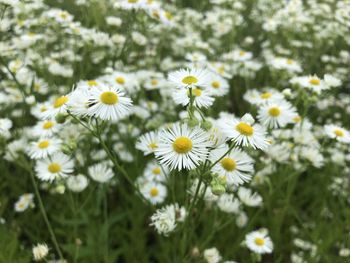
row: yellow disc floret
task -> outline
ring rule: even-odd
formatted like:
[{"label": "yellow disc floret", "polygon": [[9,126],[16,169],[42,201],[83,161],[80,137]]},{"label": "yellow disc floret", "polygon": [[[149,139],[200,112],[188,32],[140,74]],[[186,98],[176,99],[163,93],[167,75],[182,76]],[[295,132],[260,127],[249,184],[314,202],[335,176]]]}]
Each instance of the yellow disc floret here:
[{"label": "yellow disc floret", "polygon": [[43,149],[47,148],[50,144],[51,143],[47,140],[44,140],[38,143],[38,147],[41,149]]},{"label": "yellow disc floret", "polygon": [[119,99],[117,94],[114,92],[110,91],[106,91],[106,92],[101,93],[100,97],[100,101],[104,104],[111,105],[117,104]]},{"label": "yellow disc floret", "polygon": [[150,192],[149,192],[152,197],[156,197],[159,193],[159,190],[157,188],[153,187],[154,188],[151,188]]},{"label": "yellow disc floret", "polygon": [[92,87],[93,86],[97,86],[97,81],[95,80],[88,80],[87,82],[88,86]]},{"label": "yellow disc floret", "polygon": [[338,137],[343,137],[344,136],[344,132],[343,131],[339,129],[335,129],[334,132],[334,134]]},{"label": "yellow disc floret", "polygon": [[173,146],[174,151],[180,154],[184,154],[189,152],[192,148],[192,141],[187,137],[182,136],[180,137],[179,137],[174,141],[172,146]]},{"label": "yellow disc floret", "polygon": [[309,82],[311,85],[315,85],[316,86],[320,84],[320,80],[316,78],[313,78],[309,80]]},{"label": "yellow disc floret", "polygon": [[265,244],[265,240],[262,238],[257,237],[256,239],[255,237],[255,241],[254,239],[255,244],[259,246],[263,246]]},{"label": "yellow disc floret", "polygon": [[268,99],[273,95],[269,92],[264,92],[266,93],[263,93],[259,96],[263,99]]},{"label": "yellow disc floret", "polygon": [[54,125],[55,124],[51,121],[45,121],[43,124],[42,128],[45,129],[49,129],[53,127]]},{"label": "yellow disc floret", "polygon": [[48,171],[52,173],[57,173],[61,171],[61,165],[57,163],[51,163],[48,167]]},{"label": "yellow disc floret", "polygon": [[187,84],[185,85],[189,85],[194,84],[198,82],[198,79],[194,76],[188,75],[190,76],[187,76],[182,79],[182,83]]},{"label": "yellow disc floret", "polygon": [[272,107],[268,110],[268,114],[272,117],[277,117],[281,114],[281,110],[277,107]]},{"label": "yellow disc floret", "polygon": [[222,167],[227,171],[232,171],[236,169],[236,164],[235,160],[231,159],[233,158],[226,157],[222,159],[221,162]]},{"label": "yellow disc floret", "polygon": [[216,89],[218,89],[220,86],[220,82],[216,81],[213,81],[212,83],[212,87]]},{"label": "yellow disc floret", "polygon": [[153,174],[158,175],[161,173],[161,168],[157,167],[153,169],[152,172]]},{"label": "yellow disc floret", "polygon": [[125,78],[120,76],[118,77],[116,77],[115,80],[118,84],[122,85],[125,84]]},{"label": "yellow disc floret", "polygon": [[236,125],[236,130],[241,134],[246,136],[250,136],[253,135],[254,131],[253,127],[250,125],[246,123],[242,122],[240,122],[240,123]]},{"label": "yellow disc floret", "polygon": [[54,108],[58,108],[62,106],[68,101],[68,97],[66,96],[62,96],[58,98],[54,101]]}]

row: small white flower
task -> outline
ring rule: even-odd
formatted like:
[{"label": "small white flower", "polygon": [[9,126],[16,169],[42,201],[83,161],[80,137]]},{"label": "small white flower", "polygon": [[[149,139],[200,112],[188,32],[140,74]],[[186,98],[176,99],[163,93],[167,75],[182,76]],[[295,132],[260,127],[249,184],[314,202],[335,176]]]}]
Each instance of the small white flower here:
[{"label": "small white flower", "polygon": [[34,246],[32,250],[34,261],[39,261],[44,259],[47,255],[49,251],[49,249],[47,245],[45,244],[36,244],[38,245]]},{"label": "small white flower", "polygon": [[57,178],[64,178],[68,176],[68,174],[73,173],[74,163],[68,156],[58,152],[53,155],[49,158],[41,159],[43,160],[38,160],[36,165],[35,170],[37,174],[37,177],[43,181],[49,181],[51,182]]},{"label": "small white flower", "polygon": [[246,206],[256,207],[261,205],[262,203],[262,197],[257,193],[253,193],[252,190],[244,187],[240,187],[238,191],[238,196],[243,204],[248,205]]},{"label": "small white flower", "polygon": [[143,135],[138,139],[135,147],[145,153],[143,154],[146,155],[153,153],[158,149],[159,140],[158,136],[159,137],[157,132],[152,131],[147,133],[146,133]]},{"label": "small white flower", "polygon": [[253,124],[253,117],[249,114],[245,114],[241,119],[237,119],[225,118],[220,121],[219,126],[221,127],[222,131],[227,137],[228,139],[232,140],[235,144],[245,146],[251,146],[255,149],[266,149],[269,144],[265,136],[266,133],[263,127],[258,124]]},{"label": "small white flower", "polygon": [[104,183],[109,182],[114,175],[114,174],[111,168],[105,163],[98,163],[88,168],[88,173],[91,178],[96,181],[100,183]]},{"label": "small white flower", "polygon": [[163,130],[159,136],[159,146],[155,152],[157,158],[161,164],[164,164],[172,169],[182,170],[183,169],[192,169],[199,165],[206,157],[208,153],[208,149],[207,149],[210,145],[208,135],[201,129],[197,127],[191,129],[185,124],[174,124],[172,128],[167,130]]},{"label": "small white flower", "polygon": [[155,204],[163,203],[167,195],[167,189],[163,184],[154,182],[149,182],[141,186],[140,190],[142,194],[150,203]]},{"label": "small white flower", "polygon": [[270,238],[265,231],[254,231],[246,235],[245,240],[246,244],[249,249],[255,253],[260,254],[272,253],[273,249],[273,244]]},{"label": "small white flower", "polygon": [[216,247],[204,250],[203,255],[204,259],[209,263],[219,263],[222,258]]},{"label": "small white flower", "polygon": [[209,74],[207,70],[203,69],[190,68],[188,69],[181,69],[177,71],[170,73],[168,78],[171,83],[177,88],[194,88],[198,87],[200,88],[204,88],[208,87],[209,83]]},{"label": "small white flower", "polygon": [[325,125],[324,129],[327,136],[340,142],[346,143],[350,143],[350,132],[345,129],[341,127],[334,125]]},{"label": "small white flower", "polygon": [[79,174],[76,176],[70,176],[67,180],[67,185],[68,189],[69,189],[74,192],[80,192],[84,190],[88,185],[89,182],[85,175]]}]

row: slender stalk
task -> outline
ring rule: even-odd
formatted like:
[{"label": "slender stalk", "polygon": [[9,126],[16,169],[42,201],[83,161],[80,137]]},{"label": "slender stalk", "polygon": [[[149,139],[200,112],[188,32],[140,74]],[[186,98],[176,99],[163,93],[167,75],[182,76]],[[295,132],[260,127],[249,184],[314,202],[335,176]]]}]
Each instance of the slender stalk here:
[{"label": "slender stalk", "polygon": [[104,223],[106,228],[105,231],[105,241],[106,245],[104,253],[105,261],[107,263],[108,263],[109,253],[109,229],[108,210],[108,196],[107,189],[108,189],[106,185],[103,186],[104,193],[103,202],[103,209]]},{"label": "slender stalk", "polygon": [[38,200],[39,206],[41,212],[48,229],[51,237],[51,239],[60,258],[62,260],[64,259],[63,255],[61,251],[55,235],[51,225],[44,207],[42,199],[32,171],[30,171],[30,175],[33,186]]}]

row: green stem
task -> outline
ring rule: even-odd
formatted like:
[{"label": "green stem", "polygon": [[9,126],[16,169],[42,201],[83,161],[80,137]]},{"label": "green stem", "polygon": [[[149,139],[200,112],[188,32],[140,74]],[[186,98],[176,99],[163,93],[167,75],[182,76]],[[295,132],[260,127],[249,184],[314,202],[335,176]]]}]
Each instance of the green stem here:
[{"label": "green stem", "polygon": [[51,225],[48,218],[47,214],[44,207],[43,202],[34,177],[33,173],[30,170],[30,175],[35,192],[36,195],[38,200],[39,206],[41,212],[48,229],[51,237],[51,239],[59,256],[62,261],[64,258],[59,246],[55,235]]}]

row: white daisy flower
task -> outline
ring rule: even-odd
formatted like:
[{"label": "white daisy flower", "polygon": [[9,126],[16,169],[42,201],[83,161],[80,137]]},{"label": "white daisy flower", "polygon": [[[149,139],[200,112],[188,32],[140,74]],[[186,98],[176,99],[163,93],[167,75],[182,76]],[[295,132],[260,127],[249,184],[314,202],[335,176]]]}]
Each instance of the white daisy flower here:
[{"label": "white daisy flower", "polygon": [[240,212],[240,201],[236,198],[235,198],[233,194],[225,193],[221,195],[217,201],[217,204],[221,211],[228,213],[237,214]]},{"label": "white daisy flower", "polygon": [[169,81],[177,88],[194,88],[198,87],[203,88],[208,87],[209,83],[209,72],[204,69],[189,68],[185,69],[181,69],[177,71],[170,73],[168,77]]},{"label": "white daisy flower", "polygon": [[255,253],[259,254],[272,253],[273,249],[273,244],[270,238],[266,232],[267,231],[254,231],[248,234],[247,234],[245,238],[245,242],[248,248]]},{"label": "white daisy flower", "polygon": [[176,169],[180,170],[185,169],[192,169],[199,165],[199,163],[205,159],[208,153],[208,149],[207,149],[210,145],[208,136],[203,130],[198,127],[191,129],[185,124],[175,124],[172,128],[167,130],[163,130],[161,134],[159,135],[160,139],[159,146],[155,152],[156,157],[159,159],[160,163],[170,167],[171,170]]},{"label": "white daisy flower", "polygon": [[244,51],[246,50],[237,49],[223,55],[223,58],[228,60],[232,60],[235,62],[241,62],[246,61],[252,59],[253,55],[252,52]]},{"label": "white daisy flower", "polygon": [[32,142],[28,150],[28,154],[31,159],[38,159],[45,158],[49,155],[51,155],[60,149],[61,141],[57,139],[49,138],[45,138],[39,140],[35,142]]},{"label": "white daisy flower", "polygon": [[217,74],[212,73],[211,75],[210,73],[210,78],[208,88],[207,88],[210,93],[212,96],[216,96],[218,97],[226,95],[229,91],[229,86],[228,81],[219,75]]},{"label": "white daisy flower", "polygon": [[88,173],[91,178],[95,181],[100,183],[104,183],[109,182],[114,175],[113,170],[109,167],[107,163],[99,163],[94,165],[93,165],[88,168]]},{"label": "white daisy flower", "polygon": [[78,82],[75,90],[90,90],[95,88],[103,84],[103,82],[97,79],[92,79],[90,80],[83,80]]},{"label": "white daisy flower", "polygon": [[292,123],[294,118],[297,116],[296,109],[288,102],[284,100],[278,100],[280,101],[271,102],[261,106],[258,112],[258,118],[261,123],[267,127],[272,128],[276,128],[280,127],[281,128],[285,127],[288,123]]},{"label": "white daisy flower", "polygon": [[68,156],[59,152],[49,157],[51,158],[47,158],[40,160],[38,160],[35,169],[38,178],[43,181],[49,181],[51,182],[57,178],[64,178],[68,176],[68,174],[73,173],[74,163]]},{"label": "white daisy flower", "polygon": [[323,90],[328,89],[329,87],[325,82],[325,81],[319,78],[315,75],[313,76],[307,76],[295,77],[290,80],[290,83],[295,84],[297,84],[304,88],[306,88],[318,94]]},{"label": "white daisy flower", "polygon": [[252,104],[257,105],[262,105],[270,102],[277,101],[284,99],[284,95],[279,92],[273,89],[268,89],[264,91],[259,91],[254,89],[252,90],[248,90],[243,96],[245,100]]},{"label": "white daisy flower", "polygon": [[58,97],[53,101],[53,102],[47,109],[46,111],[42,112],[41,117],[42,115],[43,119],[50,119],[54,118],[57,114],[62,113],[66,113],[67,109],[67,104],[69,100],[69,96],[65,95],[62,96]]},{"label": "white daisy flower", "polygon": [[211,97],[210,92],[204,89],[196,88],[190,88],[192,89],[188,89],[174,90],[173,94],[173,98],[176,104],[180,104],[184,106],[188,105],[190,102],[190,98],[192,93],[193,99],[193,104],[197,107],[202,107],[206,108],[210,107],[213,103],[215,99]]},{"label": "white daisy flower", "polygon": [[67,179],[66,183],[68,188],[69,189],[74,192],[81,192],[88,186],[89,182],[89,181],[86,176],[82,175],[83,174],[79,174],[76,176],[71,176]]},{"label": "white daisy flower", "polygon": [[243,187],[240,187],[238,191],[238,196],[243,204],[248,205],[246,206],[256,207],[261,205],[263,200],[262,201],[262,197],[257,193],[253,193],[251,189]]},{"label": "white daisy flower", "polygon": [[43,120],[45,121],[40,121],[34,126],[33,130],[33,134],[36,136],[44,138],[50,137],[52,136],[60,130],[61,126],[62,125],[58,124],[55,120]]},{"label": "white daisy flower", "polygon": [[345,129],[341,127],[334,125],[325,125],[325,127],[324,127],[326,135],[330,137],[331,138],[335,139],[340,142],[346,143],[350,143],[350,132]]},{"label": "white daisy flower", "polygon": [[7,137],[5,138],[10,137],[10,133],[9,131],[12,127],[13,124],[11,120],[7,118],[0,118],[0,136]]},{"label": "white daisy flower", "polygon": [[88,92],[88,88],[86,87],[84,88],[78,88],[71,92],[68,96],[69,96],[69,100],[67,104],[69,112],[76,116],[83,116],[87,115],[90,104],[89,99]]},{"label": "white daisy flower", "polygon": [[90,90],[88,96],[89,103],[89,107],[87,111],[87,115],[96,117],[100,118],[104,120],[109,120],[116,121],[129,115],[131,111],[130,110],[132,103],[130,98],[125,97],[124,93],[114,86],[101,85],[95,89]]},{"label": "white daisy flower", "polygon": [[16,212],[23,212],[29,208],[34,208],[35,206],[33,199],[34,201],[34,195],[31,193],[28,193],[21,195],[16,203],[15,202],[14,208]]},{"label": "white daisy flower", "polygon": [[137,141],[136,144],[136,149],[142,150],[141,151],[145,154],[143,155],[147,155],[155,152],[155,151],[158,147],[159,140],[158,136],[158,132],[151,131],[151,132],[146,133],[141,136],[140,137]]},{"label": "white daisy flower", "polygon": [[156,231],[160,234],[167,236],[176,229],[176,210],[174,209],[174,205],[168,205],[166,206],[161,208],[156,210],[156,211],[151,217],[151,223],[150,225],[155,227]]},{"label": "white daisy flower", "polygon": [[221,261],[222,257],[219,252],[217,248],[213,247],[214,248],[206,249],[204,250],[203,255],[203,256],[207,263],[219,263]]},{"label": "white daisy flower", "polygon": [[127,10],[133,9],[137,9],[142,8],[145,4],[145,0],[121,0],[119,3],[119,1],[115,3],[115,7]]},{"label": "white daisy flower", "polygon": [[327,85],[331,87],[337,87],[341,85],[342,84],[341,80],[329,74],[325,74],[324,76],[324,80]]},{"label": "white daisy flower", "polygon": [[148,182],[149,181],[162,182],[166,181],[166,176],[168,175],[168,171],[167,167],[163,167],[155,161],[153,161],[148,163],[144,171],[144,176]]},{"label": "white daisy flower", "polygon": [[154,182],[149,182],[143,185],[142,184],[140,191],[147,201],[148,200],[150,203],[155,204],[163,203],[167,195],[167,189],[163,184]]},{"label": "white daisy flower", "polygon": [[299,63],[292,59],[288,58],[275,57],[277,58],[273,58],[270,62],[269,60],[268,62],[273,68],[281,70],[285,70],[289,72],[294,73],[301,72],[302,70],[302,69]]},{"label": "white daisy flower", "polygon": [[224,133],[228,139],[232,140],[236,145],[240,145],[247,146],[251,145],[254,149],[258,148],[263,150],[267,148],[269,144],[265,137],[266,132],[263,127],[257,124],[254,124],[254,120],[250,114],[246,114],[240,119],[235,119],[237,118],[231,119],[225,118],[220,121],[219,125]]},{"label": "white daisy flower", "polygon": [[45,244],[38,244],[32,248],[32,252],[34,261],[40,261],[44,259],[48,255],[49,251],[49,250],[48,246],[44,243]]},{"label": "white daisy flower", "polygon": [[[229,153],[224,156],[212,169],[212,173],[216,173],[220,176],[225,176],[229,185],[240,185],[251,180],[251,175],[254,171],[254,161],[249,155],[242,151],[238,149],[232,149]],[[216,162],[218,160],[230,149],[226,146],[216,149],[211,151],[210,155],[210,159],[212,163]]]},{"label": "white daisy flower", "polygon": [[100,79],[111,86],[115,86],[115,85],[123,91],[130,93],[132,93],[137,90],[138,90],[139,86],[139,84],[137,78],[134,74],[121,72],[115,72],[111,74],[106,76],[105,76]]}]

